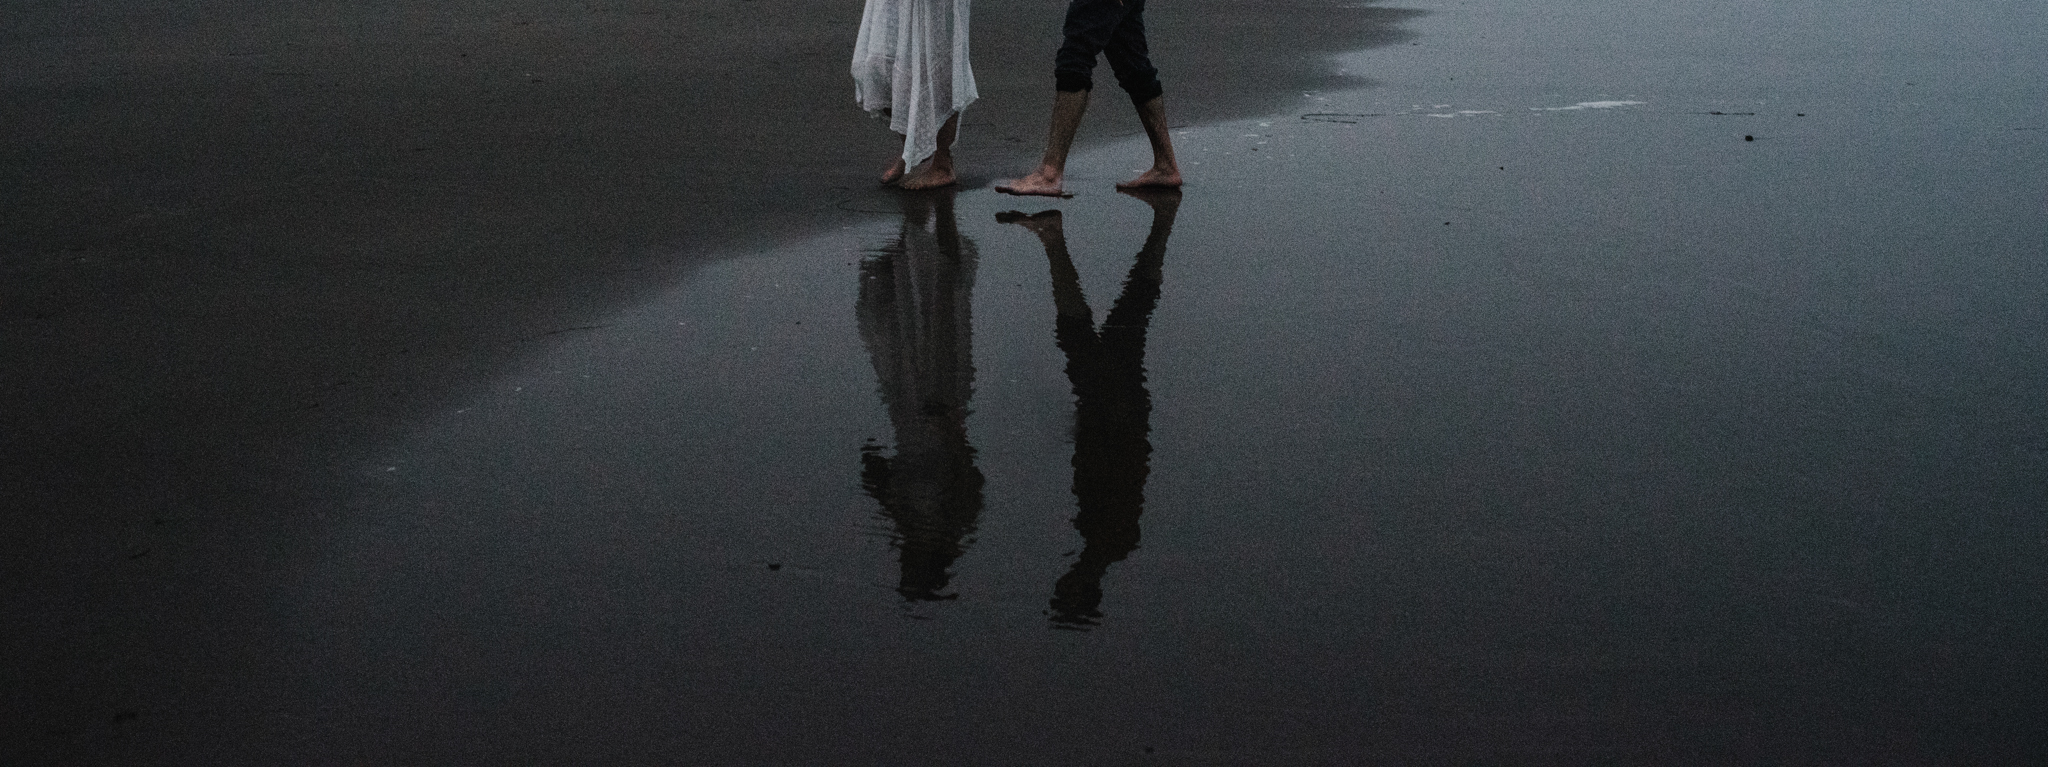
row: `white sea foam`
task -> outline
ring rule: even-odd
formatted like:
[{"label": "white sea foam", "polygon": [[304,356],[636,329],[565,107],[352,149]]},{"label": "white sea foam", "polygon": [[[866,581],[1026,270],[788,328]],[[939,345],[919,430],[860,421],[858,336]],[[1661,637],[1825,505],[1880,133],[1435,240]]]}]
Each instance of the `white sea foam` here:
[{"label": "white sea foam", "polygon": [[1572,106],[1539,108],[1532,108],[1532,111],[1569,111],[1593,109],[1607,109],[1645,104],[1648,102],[1634,101],[1594,101],[1590,102],[1581,102]]}]

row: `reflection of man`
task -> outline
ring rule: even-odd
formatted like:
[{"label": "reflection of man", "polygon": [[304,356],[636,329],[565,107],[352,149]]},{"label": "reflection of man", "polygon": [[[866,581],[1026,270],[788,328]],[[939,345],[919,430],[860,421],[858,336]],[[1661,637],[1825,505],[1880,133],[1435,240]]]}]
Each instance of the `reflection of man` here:
[{"label": "reflection of man", "polygon": [[895,528],[901,571],[898,592],[910,600],[943,600],[953,561],[964,551],[964,540],[973,532],[982,504],[982,476],[975,464],[975,451],[968,441],[966,420],[973,383],[970,304],[975,266],[974,244],[958,233],[951,192],[903,195],[904,216],[900,235],[863,261],[857,310],[861,333],[872,360],[896,438],[894,456],[884,456],[878,444],[863,448],[863,483]]},{"label": "reflection of man", "polygon": [[1150,232],[1127,277],[1121,294],[1098,329],[1083,294],[1077,272],[1067,252],[1060,213],[1056,210],[1029,216],[1014,212],[1001,214],[998,220],[1021,224],[1038,235],[1049,257],[1056,314],[1056,341],[1068,358],[1067,371],[1076,399],[1073,493],[1079,510],[1073,524],[1086,541],[1069,572],[1057,581],[1051,604],[1054,623],[1070,627],[1094,625],[1100,617],[1101,580],[1108,567],[1138,548],[1144,486],[1149,474],[1149,398],[1143,358],[1147,325],[1160,294],[1164,253],[1180,200],[1179,191],[1126,192],[1147,202],[1154,209]]}]

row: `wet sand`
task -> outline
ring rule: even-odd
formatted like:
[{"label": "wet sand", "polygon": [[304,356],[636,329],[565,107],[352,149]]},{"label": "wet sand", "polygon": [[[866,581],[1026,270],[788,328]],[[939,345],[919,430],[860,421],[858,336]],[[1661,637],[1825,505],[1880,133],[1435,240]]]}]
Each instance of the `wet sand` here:
[{"label": "wet sand", "polygon": [[[853,107],[845,60],[859,15],[834,4],[736,1],[717,3],[368,3],[7,4],[0,122],[5,128],[0,247],[6,253],[4,382],[12,398],[0,444],[10,624],[6,677],[12,733],[6,754],[97,754],[118,749],[127,711],[228,710],[247,692],[237,669],[277,644],[262,593],[315,520],[341,515],[350,481],[335,469],[406,433],[409,420],[453,407],[542,350],[714,262],[865,217],[843,206],[892,152],[887,132]],[[1287,56],[1242,56],[1233,77],[1189,87],[1176,112],[1186,120],[1261,113],[1279,100],[1272,83],[1328,84],[1327,54],[1396,37],[1403,12],[1309,7],[1243,34],[1249,52],[1287,42]],[[1023,166],[1042,130],[1046,68],[982,66],[983,95],[963,133],[971,183]],[[1056,42],[1056,3],[982,9],[981,60],[1043,62]],[[1227,61],[1161,46],[1193,75]],[[1162,13],[1162,31],[1204,29],[1197,14]]]},{"label": "wet sand", "polygon": [[[1783,5],[1672,15],[1608,3],[1284,9],[1213,5],[1152,12],[1191,187],[1171,212],[1106,190],[1144,157],[1126,106],[1102,93],[1074,163],[1075,201],[1016,201],[982,187],[1029,162],[1045,108],[1040,77],[1002,62],[1049,48],[1057,5],[976,9],[983,100],[965,126],[966,190],[904,197],[868,186],[889,144],[851,105],[838,59],[854,19],[831,8],[735,4],[331,10],[191,4],[149,19],[25,5],[6,35],[7,211],[7,346],[5,683],[8,763],[1720,763],[2027,764],[2043,756],[2048,458],[2043,71],[2027,51],[2038,10]],[[1056,234],[997,220],[1011,209],[1063,211]]]}]

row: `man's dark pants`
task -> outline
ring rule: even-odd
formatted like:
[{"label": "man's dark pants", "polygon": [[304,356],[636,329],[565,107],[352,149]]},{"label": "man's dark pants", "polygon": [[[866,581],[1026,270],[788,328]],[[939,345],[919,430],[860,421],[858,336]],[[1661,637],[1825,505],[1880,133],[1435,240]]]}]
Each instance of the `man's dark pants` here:
[{"label": "man's dark pants", "polygon": [[1142,17],[1145,0],[1073,0],[1067,12],[1064,29],[1065,40],[1055,57],[1056,89],[1063,92],[1089,91],[1093,85],[1092,73],[1099,53],[1107,59],[1120,85],[1139,106],[1161,95],[1162,91],[1155,69],[1149,59]]}]

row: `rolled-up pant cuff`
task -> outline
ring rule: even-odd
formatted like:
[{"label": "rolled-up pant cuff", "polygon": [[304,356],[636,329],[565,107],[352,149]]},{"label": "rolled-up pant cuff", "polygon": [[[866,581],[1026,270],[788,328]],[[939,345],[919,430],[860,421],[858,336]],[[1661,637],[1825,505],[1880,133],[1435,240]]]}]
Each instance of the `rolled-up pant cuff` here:
[{"label": "rolled-up pant cuff", "polygon": [[1135,86],[1126,85],[1125,88],[1133,104],[1140,106],[1162,95],[1163,87],[1157,80],[1153,79],[1144,84]]},{"label": "rolled-up pant cuff", "polygon": [[[1163,94],[1163,86],[1154,78],[1144,84],[1123,86],[1134,105],[1142,105]],[[1056,90],[1062,92],[1076,92],[1091,91],[1093,86],[1092,77],[1086,74],[1056,73]]]}]

